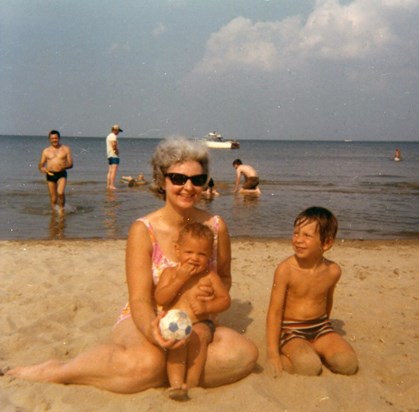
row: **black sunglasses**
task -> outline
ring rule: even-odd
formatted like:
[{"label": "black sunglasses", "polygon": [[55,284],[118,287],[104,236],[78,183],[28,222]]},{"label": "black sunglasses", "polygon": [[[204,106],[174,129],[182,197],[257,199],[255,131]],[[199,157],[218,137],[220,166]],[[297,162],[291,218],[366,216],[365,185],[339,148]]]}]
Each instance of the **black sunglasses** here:
[{"label": "black sunglasses", "polygon": [[191,181],[194,186],[204,186],[206,182],[208,177],[207,174],[203,174],[191,176],[183,175],[185,174],[175,173],[166,173],[164,176],[169,178],[172,184],[178,186],[185,185],[188,180],[192,180]]}]

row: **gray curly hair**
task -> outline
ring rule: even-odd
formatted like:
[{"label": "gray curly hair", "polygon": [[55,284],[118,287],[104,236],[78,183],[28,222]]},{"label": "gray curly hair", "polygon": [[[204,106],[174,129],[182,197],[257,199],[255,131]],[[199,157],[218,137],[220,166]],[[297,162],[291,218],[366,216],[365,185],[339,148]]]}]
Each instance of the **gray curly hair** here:
[{"label": "gray curly hair", "polygon": [[209,155],[208,150],[204,142],[197,141],[193,141],[183,137],[173,137],[171,138],[167,138],[161,141],[156,148],[152,157],[151,161],[153,177],[150,188],[154,195],[162,199],[165,199],[165,192],[163,188],[165,176],[164,176],[172,165],[189,161],[197,161],[201,166],[204,174],[209,174]]}]

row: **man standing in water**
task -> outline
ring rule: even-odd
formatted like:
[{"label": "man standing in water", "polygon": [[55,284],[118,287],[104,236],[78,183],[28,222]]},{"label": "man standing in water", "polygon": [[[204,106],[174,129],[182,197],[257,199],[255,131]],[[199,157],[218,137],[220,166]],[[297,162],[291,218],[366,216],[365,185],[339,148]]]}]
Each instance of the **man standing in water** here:
[{"label": "man standing in water", "polygon": [[115,181],[119,163],[120,162],[119,155],[118,142],[117,137],[119,133],[123,131],[118,124],[112,125],[111,133],[107,136],[106,141],[108,164],[109,164],[107,178],[107,188],[112,190],[116,189],[115,185]]},{"label": "man standing in water", "polygon": [[63,213],[65,204],[65,190],[67,179],[67,169],[73,168],[73,163],[71,151],[69,147],[60,143],[60,132],[56,130],[49,131],[50,146],[44,149],[41,154],[41,158],[38,167],[41,172],[46,174],[46,178],[48,186],[50,198],[51,207],[54,211],[58,205],[60,213]]}]

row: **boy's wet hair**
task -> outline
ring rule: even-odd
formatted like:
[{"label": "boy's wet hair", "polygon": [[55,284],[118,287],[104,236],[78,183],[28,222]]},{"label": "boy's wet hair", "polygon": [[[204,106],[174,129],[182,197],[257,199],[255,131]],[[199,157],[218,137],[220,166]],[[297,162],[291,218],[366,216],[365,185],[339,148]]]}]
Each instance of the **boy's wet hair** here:
[{"label": "boy's wet hair", "polygon": [[331,211],[325,208],[321,207],[314,206],[306,209],[297,216],[294,222],[294,226],[301,225],[307,223],[313,222],[313,221],[317,222],[317,229],[320,235],[320,240],[323,245],[327,240],[334,240],[336,236],[338,228],[338,222],[336,218]]},{"label": "boy's wet hair", "polygon": [[206,225],[198,222],[191,222],[193,223],[188,223],[181,229],[179,233],[179,237],[177,243],[180,244],[184,241],[184,236],[189,235],[193,238],[206,239],[212,247],[214,240],[214,234],[212,230]]}]

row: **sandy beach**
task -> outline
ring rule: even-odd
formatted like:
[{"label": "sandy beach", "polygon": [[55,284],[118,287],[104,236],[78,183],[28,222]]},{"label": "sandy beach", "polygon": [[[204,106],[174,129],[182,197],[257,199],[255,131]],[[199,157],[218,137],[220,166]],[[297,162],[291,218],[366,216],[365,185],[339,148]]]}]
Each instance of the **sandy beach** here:
[{"label": "sandy beach", "polygon": [[[360,369],[357,375],[350,377],[336,375],[325,369],[320,377],[306,377],[284,374],[274,381],[264,373],[265,353],[265,319],[274,269],[279,261],[292,253],[289,240],[232,239],[232,308],[220,316],[221,322],[239,331],[256,343],[261,351],[257,369],[245,379],[224,387],[194,391],[191,401],[180,404],[163,397],[163,388],[149,390],[133,395],[120,395],[88,387],[27,382],[7,377],[0,377],[0,411],[110,411],[235,411],[408,411],[419,410],[419,285],[417,278],[419,263],[419,240],[385,241],[348,241],[338,240],[326,256],[340,264],[344,273],[335,293],[335,303],[332,315],[333,324],[353,345],[359,357]],[[34,363],[53,357],[64,359],[69,358],[99,342],[106,340],[118,314],[127,297],[124,269],[125,240],[68,240],[64,241],[0,241],[1,258],[0,263],[0,367]]]}]

